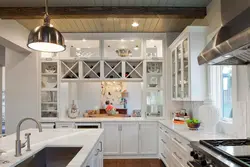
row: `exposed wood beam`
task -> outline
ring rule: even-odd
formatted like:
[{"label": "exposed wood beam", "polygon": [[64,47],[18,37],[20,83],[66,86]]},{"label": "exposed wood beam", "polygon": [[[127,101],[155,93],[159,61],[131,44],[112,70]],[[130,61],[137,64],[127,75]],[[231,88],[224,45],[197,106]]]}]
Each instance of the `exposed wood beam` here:
[{"label": "exposed wood beam", "polygon": [[[49,13],[52,18],[59,18],[57,19],[64,18],[157,18],[155,17],[162,18],[204,18],[206,15],[206,8],[201,7],[195,8],[197,7],[133,7],[135,6],[127,7],[108,7],[103,7],[49,7]],[[44,13],[44,7],[0,7],[0,19],[39,19],[43,17]]]}]

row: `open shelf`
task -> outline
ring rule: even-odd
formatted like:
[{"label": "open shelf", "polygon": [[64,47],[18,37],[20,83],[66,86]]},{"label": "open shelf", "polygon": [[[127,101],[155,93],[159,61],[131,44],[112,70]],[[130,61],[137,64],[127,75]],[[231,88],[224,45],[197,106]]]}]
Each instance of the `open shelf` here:
[{"label": "open shelf", "polygon": [[122,62],[120,61],[104,61],[104,78],[110,78],[108,79],[117,78],[122,78]]},{"label": "open shelf", "polygon": [[82,61],[82,65],[83,77],[85,79],[96,79],[100,78],[101,72],[100,65],[100,61]]},{"label": "open shelf", "polygon": [[61,79],[79,79],[79,62],[77,61],[61,61]]},{"label": "open shelf", "polygon": [[129,79],[134,79],[143,78],[143,61],[126,61],[125,64],[125,77]]}]

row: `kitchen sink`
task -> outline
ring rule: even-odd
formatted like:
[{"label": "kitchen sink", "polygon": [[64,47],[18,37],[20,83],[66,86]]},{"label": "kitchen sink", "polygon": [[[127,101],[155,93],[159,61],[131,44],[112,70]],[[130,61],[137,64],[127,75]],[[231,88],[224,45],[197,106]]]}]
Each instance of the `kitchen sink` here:
[{"label": "kitchen sink", "polygon": [[17,167],[64,167],[68,165],[69,163],[79,151],[80,151],[81,147],[46,147],[34,155],[33,155],[16,166]]}]

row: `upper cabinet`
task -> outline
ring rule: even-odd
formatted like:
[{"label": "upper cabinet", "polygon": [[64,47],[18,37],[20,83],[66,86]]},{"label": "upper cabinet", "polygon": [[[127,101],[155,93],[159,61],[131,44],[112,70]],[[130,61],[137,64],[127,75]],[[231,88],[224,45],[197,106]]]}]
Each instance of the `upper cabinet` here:
[{"label": "upper cabinet", "polygon": [[184,101],[203,101],[205,97],[206,84],[205,77],[205,66],[198,66],[197,58],[200,53],[206,45],[207,29],[206,27],[190,26],[185,29],[169,47],[171,52],[171,87],[172,91],[171,92],[173,100]]},{"label": "upper cabinet", "polygon": [[122,39],[120,40],[104,40],[103,43],[104,43],[103,50],[104,50],[103,57],[105,59],[142,59],[142,40],[126,40]]},{"label": "upper cabinet", "polygon": [[154,40],[150,39],[152,40],[146,40],[146,53],[145,58],[148,59],[163,59],[163,40]]}]

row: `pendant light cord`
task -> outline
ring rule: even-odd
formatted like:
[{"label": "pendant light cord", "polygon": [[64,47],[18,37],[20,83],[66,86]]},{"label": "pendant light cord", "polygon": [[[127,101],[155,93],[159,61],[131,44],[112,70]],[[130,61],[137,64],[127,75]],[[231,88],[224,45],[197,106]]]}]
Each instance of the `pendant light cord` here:
[{"label": "pendant light cord", "polygon": [[44,25],[49,26],[50,26],[50,19],[48,11],[48,0],[45,0],[45,10],[44,21]]},{"label": "pendant light cord", "polygon": [[45,0],[45,14],[48,15],[49,15],[48,12],[48,0]]}]

